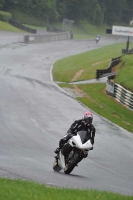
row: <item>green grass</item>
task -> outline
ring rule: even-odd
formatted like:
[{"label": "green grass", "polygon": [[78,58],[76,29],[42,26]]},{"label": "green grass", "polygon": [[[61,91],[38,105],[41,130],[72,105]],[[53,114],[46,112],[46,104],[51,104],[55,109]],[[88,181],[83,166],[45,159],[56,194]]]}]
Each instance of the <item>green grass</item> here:
[{"label": "green grass", "polygon": [[125,43],[121,43],[123,44],[116,44],[108,46],[103,47],[95,50],[86,52],[75,56],[71,56],[64,59],[58,61],[54,64],[53,73],[54,80],[62,82],[71,82],[75,74],[81,70],[84,70],[82,74],[78,79],[78,81],[91,79],[96,78],[96,70],[99,69],[104,69],[108,67],[110,63],[110,59],[113,58],[117,57],[121,55],[121,50],[124,46],[125,48]]},{"label": "green grass", "polygon": [[0,31],[5,31],[18,32],[25,32],[21,30],[17,28],[16,28],[7,22],[0,21]]},{"label": "green grass", "polygon": [[11,13],[3,11],[0,11],[0,14],[4,15],[11,16]]},{"label": "green grass", "polygon": [[104,200],[108,199],[109,200],[129,200],[133,198],[132,196],[126,196],[118,194],[103,191],[89,190],[69,189],[60,188],[48,187],[42,184],[38,184],[33,182],[17,180],[12,180],[0,178],[0,200],[47,200],[88,200],[86,199],[92,200],[97,199]]},{"label": "green grass", "polygon": [[39,30],[46,30],[48,28],[46,26],[42,27],[44,26],[36,26],[32,25],[24,24],[24,26],[28,26],[27,27]]},{"label": "green grass", "polygon": [[95,26],[86,21],[82,21],[77,25],[73,24],[73,26],[72,30],[74,34],[74,38],[76,39],[80,39],[82,35],[82,38],[88,38],[93,36],[94,37],[99,34],[100,35],[105,35],[106,33],[106,29],[109,28],[113,28],[109,26],[105,24],[104,24],[100,26]]},{"label": "green grass", "polygon": [[129,55],[127,55],[122,58],[121,61],[124,64],[120,66],[120,70],[117,76],[116,77],[115,82],[119,84],[125,88],[133,92],[133,54]]},{"label": "green grass", "polygon": [[[104,83],[96,83],[92,84],[84,84],[80,85],[78,84],[77,86],[80,90],[85,92],[88,95],[84,97],[78,97],[77,99],[80,101],[89,108],[97,113],[102,116],[116,124],[125,129],[133,133],[133,125],[132,121],[133,117],[133,112],[126,108],[116,101],[115,100],[115,99],[108,95],[106,95],[106,90],[105,92],[106,84]],[[63,88],[63,87],[68,88],[74,89],[73,85],[65,84],[59,84],[59,86]]]},{"label": "green grass", "polygon": [[132,121],[133,117],[133,112],[132,112],[125,107],[118,103],[111,97],[107,95],[105,91],[106,86],[103,82],[103,84],[99,84],[83,85],[78,85],[79,88],[85,92],[90,97],[78,98],[78,100],[79,100],[93,110],[102,116],[106,118],[114,123],[127,130],[133,133],[133,125]]},{"label": "green grass", "polygon": [[[19,32],[26,32],[13,26],[7,22],[0,21],[0,31],[4,31]],[[46,27],[38,26],[36,26],[24,24],[26,26],[30,28],[36,29],[39,30],[46,30]]]},{"label": "green grass", "polygon": [[[109,28],[113,28],[109,26],[105,24],[104,24],[100,26],[95,26],[86,21],[82,21],[78,24],[75,24],[74,22],[73,27],[72,25],[70,29],[73,33],[74,39],[84,39],[95,38],[97,34],[98,36],[98,34],[101,35],[105,35],[106,33],[106,29]],[[55,25],[54,26],[62,29],[62,23],[58,23]],[[66,29],[68,28],[66,27],[65,27]]]}]

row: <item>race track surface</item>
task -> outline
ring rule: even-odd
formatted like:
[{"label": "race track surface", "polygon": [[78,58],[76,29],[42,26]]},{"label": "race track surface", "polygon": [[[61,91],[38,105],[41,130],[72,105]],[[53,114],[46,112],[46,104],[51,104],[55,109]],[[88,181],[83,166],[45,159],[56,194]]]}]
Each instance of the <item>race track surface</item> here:
[{"label": "race track surface", "polygon": [[71,123],[76,119],[81,118],[83,114],[87,109],[73,98],[68,95],[52,81],[51,71],[53,63],[61,58],[81,53],[90,50],[121,41],[117,41],[115,37],[111,38],[102,38],[97,46],[93,40],[67,41],[60,41],[48,43],[27,45],[19,42],[20,34],[0,32],[0,177],[4,177],[16,179],[19,178],[28,180],[32,180],[49,185],[68,188],[86,188],[112,191],[124,194],[133,195],[133,135],[125,130],[102,118],[93,112],[94,118],[94,125],[97,131],[95,141],[94,150],[89,152],[88,157],[81,162],[73,171],[70,175],[65,175],[62,171],[59,173],[54,172],[52,168],[54,157],[53,151],[58,145],[59,139],[65,135]]}]

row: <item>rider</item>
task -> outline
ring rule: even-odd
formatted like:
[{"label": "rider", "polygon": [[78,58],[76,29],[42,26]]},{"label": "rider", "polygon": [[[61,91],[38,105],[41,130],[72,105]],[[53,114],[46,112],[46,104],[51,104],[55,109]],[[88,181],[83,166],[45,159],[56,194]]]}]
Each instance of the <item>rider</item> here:
[{"label": "rider", "polygon": [[[92,145],[94,144],[95,130],[96,132],[95,128],[92,123],[93,119],[93,117],[92,113],[88,111],[84,113],[83,118],[75,121],[74,122],[70,127],[67,132],[67,135],[62,138],[59,142],[59,147],[54,151],[57,155],[58,154],[60,150],[63,146],[72,136],[76,135],[78,131],[82,131],[83,130],[87,131],[89,135],[89,139],[90,139]],[[86,158],[88,154],[88,153],[87,151],[86,154]],[[92,146],[92,148],[91,151],[93,148]]]},{"label": "rider", "polygon": [[97,35],[96,38],[97,43],[100,39],[100,35]]}]

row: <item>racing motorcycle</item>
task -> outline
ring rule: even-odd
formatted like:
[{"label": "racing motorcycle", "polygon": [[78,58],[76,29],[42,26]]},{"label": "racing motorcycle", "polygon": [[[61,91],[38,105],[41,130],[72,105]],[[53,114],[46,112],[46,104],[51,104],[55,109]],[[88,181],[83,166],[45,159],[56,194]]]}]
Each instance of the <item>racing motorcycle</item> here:
[{"label": "racing motorcycle", "polygon": [[98,35],[96,38],[96,44],[99,42],[100,38]]},{"label": "racing motorcycle", "polygon": [[88,151],[93,149],[93,145],[92,145],[88,135],[87,132],[88,131],[80,131],[76,133],[78,134],[72,137],[72,138],[68,140],[68,142],[64,144],[64,145],[60,150],[58,156],[56,156],[53,165],[53,170],[58,172],[62,170],[64,170],[65,175],[66,174],[70,174],[75,167],[76,166],[78,166],[78,164],[82,159],[87,157],[88,153]]}]

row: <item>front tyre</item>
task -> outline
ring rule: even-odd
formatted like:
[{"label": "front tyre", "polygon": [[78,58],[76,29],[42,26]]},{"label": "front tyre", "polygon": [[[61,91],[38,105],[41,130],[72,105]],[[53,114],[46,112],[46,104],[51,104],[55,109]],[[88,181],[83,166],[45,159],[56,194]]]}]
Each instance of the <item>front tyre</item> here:
[{"label": "front tyre", "polygon": [[65,174],[70,174],[74,168],[77,164],[79,159],[79,154],[76,152],[75,152],[72,158],[66,165],[64,171]]}]

